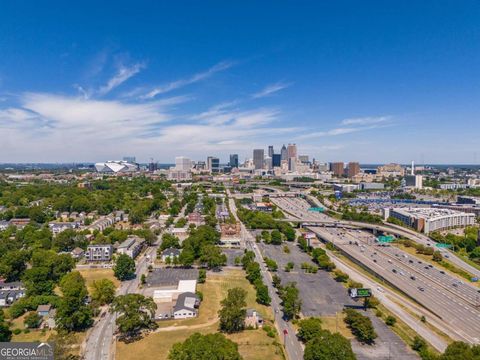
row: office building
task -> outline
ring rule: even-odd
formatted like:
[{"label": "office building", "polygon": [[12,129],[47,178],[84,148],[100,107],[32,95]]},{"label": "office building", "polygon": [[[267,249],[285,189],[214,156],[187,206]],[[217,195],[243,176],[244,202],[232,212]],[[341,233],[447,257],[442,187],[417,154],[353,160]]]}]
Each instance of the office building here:
[{"label": "office building", "polygon": [[231,154],[230,156],[230,160],[229,164],[231,168],[238,168],[239,166],[238,154]]},{"label": "office building", "polygon": [[254,149],[253,152],[253,159],[254,167],[256,170],[259,169],[263,169],[264,159],[264,149]]},{"label": "office building", "polygon": [[342,177],[344,174],[344,163],[342,162],[333,162],[335,163],[330,163],[330,171],[332,171],[336,177]]},{"label": "office building", "polygon": [[87,250],[85,254],[85,257],[86,261],[93,262],[99,262],[103,261],[106,262],[111,260],[112,258],[113,249],[112,245],[106,244],[104,245],[89,245],[87,246]]},{"label": "office building", "polygon": [[189,158],[182,156],[175,158],[175,170],[182,171],[187,171],[191,170],[192,164],[191,158],[190,160]]},{"label": "office building", "polygon": [[220,170],[219,158],[218,158],[210,156],[207,159],[207,168],[210,172],[214,173],[218,173]]},{"label": "office building", "polygon": [[360,173],[360,166],[358,162],[349,162],[348,165],[348,176],[349,178],[353,178],[355,176]]},{"label": "office building", "polygon": [[392,217],[397,219],[416,230],[427,234],[436,231],[441,231],[453,228],[470,226],[474,225],[476,217],[474,213],[466,213],[448,209],[430,208],[393,208],[389,209],[384,209],[384,218]]},{"label": "office building", "polygon": [[377,167],[377,173],[379,176],[388,177],[393,177],[404,176],[404,169],[401,165],[392,163],[388,164],[386,164],[382,166]]},{"label": "office building", "polygon": [[299,155],[298,158],[300,162],[304,164],[308,164],[309,162],[309,156],[307,155]]},{"label": "office building", "polygon": [[296,144],[288,144],[287,151],[287,155],[288,159],[292,158],[297,159],[297,148]]},{"label": "office building", "polygon": [[423,187],[423,179],[422,175],[406,175],[404,178],[406,187],[411,187],[417,189],[422,189]]},{"label": "office building", "polygon": [[281,161],[287,161],[288,158],[287,149],[285,145],[283,145],[281,149]]},{"label": "office building", "polygon": [[281,154],[273,154],[272,161],[272,166],[275,167],[280,167],[281,165]]},{"label": "office building", "polygon": [[272,170],[273,168],[273,161],[271,157],[267,156],[266,158],[265,156],[264,163],[264,167],[268,170]]},{"label": "office building", "polygon": [[271,159],[273,157],[274,151],[273,145],[269,145],[268,148],[268,155]]}]

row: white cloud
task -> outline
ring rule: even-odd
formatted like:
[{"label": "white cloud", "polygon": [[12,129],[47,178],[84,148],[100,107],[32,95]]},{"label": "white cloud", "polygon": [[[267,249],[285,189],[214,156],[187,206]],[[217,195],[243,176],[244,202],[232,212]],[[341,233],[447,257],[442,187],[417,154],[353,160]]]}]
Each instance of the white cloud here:
[{"label": "white cloud", "polygon": [[367,117],[355,118],[345,119],[340,123],[343,125],[369,125],[385,123],[389,121],[390,121],[391,117],[389,116],[381,116],[377,117]]},{"label": "white cloud", "polygon": [[137,63],[132,66],[128,67],[121,64],[116,74],[111,78],[110,78],[106,84],[98,89],[97,93],[101,96],[106,94],[126,81],[141,71],[145,67],[145,63]]},{"label": "white cloud", "polygon": [[212,76],[217,73],[228,69],[235,64],[232,62],[221,62],[206,70],[206,71],[195,74],[189,78],[177,80],[160,86],[158,86],[151,90],[146,94],[140,97],[142,99],[151,99],[157,96],[157,95],[166,93],[183,87],[206,79]]},{"label": "white cloud", "polygon": [[252,95],[253,98],[261,98],[265,97],[282,90],[290,86],[292,84],[289,84],[281,82],[276,82],[278,83],[271,84],[265,87],[265,88],[258,92]]}]

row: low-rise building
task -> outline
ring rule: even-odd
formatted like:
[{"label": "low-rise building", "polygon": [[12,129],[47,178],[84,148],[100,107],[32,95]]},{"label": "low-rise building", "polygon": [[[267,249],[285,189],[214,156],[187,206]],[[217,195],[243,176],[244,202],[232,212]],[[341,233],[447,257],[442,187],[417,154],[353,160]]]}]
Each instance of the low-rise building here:
[{"label": "low-rise building", "polygon": [[173,309],[173,317],[176,319],[183,319],[195,317],[198,315],[198,308],[200,304],[200,299],[195,293],[191,292],[184,292],[179,295],[177,299],[176,303]]},{"label": "low-rise building", "polygon": [[82,248],[78,247],[76,247],[76,248],[72,250],[70,254],[74,259],[78,259],[82,258],[85,254],[85,252]]},{"label": "low-rise building", "polygon": [[246,328],[259,328],[263,327],[264,320],[262,316],[254,309],[247,309],[246,314],[246,316],[244,322]]},{"label": "low-rise building", "polygon": [[449,209],[441,209],[436,207],[434,208],[396,208],[384,209],[384,213],[385,219],[392,217],[397,219],[420,232],[427,233],[461,227],[470,226],[475,224],[475,214],[456,211]]},{"label": "low-rise building", "polygon": [[100,245],[89,245],[85,254],[85,257],[86,261],[93,262],[107,262],[111,261],[113,252],[113,246],[109,244],[102,244]]},{"label": "low-rise building", "polygon": [[50,222],[48,225],[53,234],[56,235],[68,229],[73,229],[71,230],[77,229],[81,226],[79,222]]},{"label": "low-rise building", "polygon": [[176,257],[178,258],[180,256],[181,250],[176,248],[168,248],[164,250],[163,249],[161,257],[163,263],[167,261],[167,258],[170,258],[170,260],[174,260],[172,259]]},{"label": "low-rise building", "polygon": [[134,259],[139,255],[146,243],[144,239],[137,236],[129,236],[125,241],[121,243],[117,249],[118,254],[125,254],[129,256]]},{"label": "low-rise building", "polygon": [[26,292],[25,288],[22,282],[19,281],[15,282],[5,282],[1,281],[0,284],[0,307],[5,307],[9,306],[17,300],[25,296]]}]

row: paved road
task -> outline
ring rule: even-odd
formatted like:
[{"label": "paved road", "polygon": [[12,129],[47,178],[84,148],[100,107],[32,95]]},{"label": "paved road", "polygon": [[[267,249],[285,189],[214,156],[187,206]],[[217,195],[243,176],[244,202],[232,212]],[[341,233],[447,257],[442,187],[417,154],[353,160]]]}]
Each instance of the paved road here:
[{"label": "paved road", "polygon": [[[262,253],[276,261],[279,266],[277,273],[284,283],[295,281],[299,290],[302,301],[302,315],[307,316],[335,316],[347,306],[359,307],[362,303],[356,302],[349,297],[347,291],[341,284],[337,282],[326,271],[320,271],[316,274],[307,274],[299,268],[302,262],[313,264],[309,255],[303,252],[296,246],[292,244],[287,244],[291,251],[287,255],[283,250],[283,246],[265,245],[260,243]],[[371,310],[363,313],[370,318],[378,335],[374,345],[368,346],[363,345],[354,339],[351,341],[353,350],[359,360],[368,359],[418,359],[417,355],[387,326],[375,316]],[[283,270],[288,261],[292,261],[296,264],[293,271],[287,273]]]},{"label": "paved road", "polygon": [[[263,281],[267,285],[270,297],[272,298],[271,307],[274,312],[275,324],[284,344],[287,355],[290,360],[298,360],[303,359],[303,349],[301,344],[296,336],[296,333],[293,327],[289,322],[284,320],[281,309],[281,301],[272,284],[272,279],[270,274],[263,262],[262,256],[253,236],[247,231],[243,223],[241,223],[237,216],[237,210],[234,201],[230,197],[229,202],[230,208],[236,219],[241,224],[242,238],[246,239],[246,249],[254,251],[256,260],[260,265]],[[287,334],[283,334],[286,329]]]},{"label": "paved road", "polygon": [[416,258],[396,248],[380,246],[367,237],[371,235],[363,236],[355,231],[335,228],[318,228],[312,227],[308,229],[315,232],[327,241],[332,241],[338,247],[394,285],[441,318],[465,341],[472,343],[480,343],[480,312],[475,305],[478,301],[478,293],[476,288],[461,282],[456,278],[446,273],[442,273],[440,268],[423,263]]},{"label": "paved road", "polygon": [[[116,317],[115,313],[106,312],[106,315],[96,322],[93,329],[92,328],[86,341],[84,357],[85,360],[109,360],[114,358],[112,351]],[[148,248],[136,261],[137,277],[131,280],[122,282],[121,286],[117,290],[116,295],[123,295],[136,292],[140,281],[140,275],[146,272],[148,266],[156,256],[156,252],[158,245],[158,240],[155,245]]]},{"label": "paved road", "polygon": [[[351,221],[346,221],[334,219],[326,215],[307,211],[310,207],[307,201],[300,198],[277,198],[271,200],[277,205],[289,213],[292,219],[296,218],[306,222],[316,222],[328,224],[337,224],[371,229],[389,233],[408,238],[426,246],[432,246],[435,242],[427,236],[401,226],[389,223],[377,224],[373,224]],[[439,249],[445,257],[456,266],[476,277],[480,277],[480,270],[469,264],[464,261],[453,252],[447,249]],[[324,206],[317,200],[310,196],[309,198],[320,206]]]}]

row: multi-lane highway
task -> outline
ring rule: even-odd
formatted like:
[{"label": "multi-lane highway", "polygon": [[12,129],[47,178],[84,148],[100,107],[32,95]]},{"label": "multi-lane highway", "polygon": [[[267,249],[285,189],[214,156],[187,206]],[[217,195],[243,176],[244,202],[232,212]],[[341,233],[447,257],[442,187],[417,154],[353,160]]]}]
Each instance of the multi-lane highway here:
[{"label": "multi-lane highway", "polygon": [[[472,343],[480,343],[480,296],[478,289],[446,273],[441,269],[426,263],[396,248],[377,246],[373,235],[359,230],[345,229],[334,227],[308,227],[326,240],[333,242],[343,250],[417,301],[442,319],[460,338]],[[338,225],[355,225],[350,222],[337,221],[323,214],[308,211],[310,205],[304,200],[300,198],[287,198],[277,197],[271,200],[291,216],[306,222],[318,221],[327,224],[337,222]],[[418,237],[426,241],[422,234]]]},{"label": "multi-lane highway", "polygon": [[[382,224],[370,224],[352,221],[337,220],[325,215],[308,211],[310,207],[307,201],[300,198],[295,198],[278,197],[271,199],[274,203],[288,213],[287,220],[293,219],[297,219],[307,223],[310,222],[315,222],[327,224],[336,224],[354,227],[367,228],[375,231],[379,231],[389,233],[411,239],[420,244],[427,246],[433,246],[434,242],[427,236],[401,226],[386,223]],[[451,263],[475,277],[480,277],[480,270],[469,264],[464,261],[451,251],[447,249],[439,249],[444,257],[448,258]],[[308,196],[312,201],[318,205],[323,206],[314,197]]]},{"label": "multi-lane highway", "polygon": [[463,339],[471,343],[480,343],[480,312],[478,308],[478,293],[476,288],[459,280],[440,269],[398,249],[390,246],[385,247],[375,242],[370,234],[345,229],[317,227],[311,227],[310,229],[327,241],[333,242],[336,246],[412,298],[442,319],[456,333]]}]

